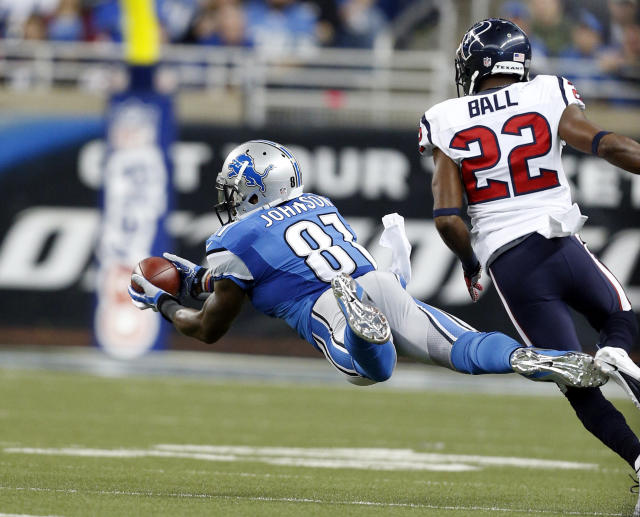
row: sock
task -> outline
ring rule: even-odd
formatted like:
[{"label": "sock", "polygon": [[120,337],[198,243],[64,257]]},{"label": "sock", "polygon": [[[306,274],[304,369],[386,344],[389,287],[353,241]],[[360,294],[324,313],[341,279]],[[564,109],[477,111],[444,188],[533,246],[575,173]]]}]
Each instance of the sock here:
[{"label": "sock", "polygon": [[585,428],[626,461],[637,471],[640,466],[640,441],[628,426],[624,417],[603,395],[599,388],[566,388],[565,394]]},{"label": "sock", "polygon": [[600,333],[600,338],[601,346],[611,346],[621,348],[628,352],[630,351],[632,344],[636,341],[638,334],[638,325],[636,315],[633,311],[621,311],[613,313],[609,316],[602,326]]},{"label": "sock", "polygon": [[510,362],[511,354],[522,345],[508,336],[498,332],[484,333],[469,331],[461,335],[453,344],[451,352],[451,362],[457,371],[470,374],[509,373],[513,372]]},{"label": "sock", "polygon": [[392,373],[396,363],[396,353],[394,345],[391,341],[381,344],[375,344],[365,340],[354,334],[347,324],[344,335],[344,342],[345,346],[354,360],[356,371],[361,375],[377,382],[382,382],[388,379]]}]

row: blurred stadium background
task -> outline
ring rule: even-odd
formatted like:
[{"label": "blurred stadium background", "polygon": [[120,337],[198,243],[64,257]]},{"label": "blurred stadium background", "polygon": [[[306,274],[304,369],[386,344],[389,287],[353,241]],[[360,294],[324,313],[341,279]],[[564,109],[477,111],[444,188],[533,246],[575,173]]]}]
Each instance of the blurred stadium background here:
[{"label": "blurred stadium background", "polygon": [[[204,241],[216,228],[214,180],[230,147],[252,138],[268,138],[289,146],[302,164],[306,190],[330,196],[383,266],[389,258],[378,244],[383,214],[402,213],[413,248],[411,294],[459,315],[480,330],[500,330],[517,337],[487,277],[480,304],[470,304],[458,263],[438,237],[431,216],[431,159],[417,155],[417,122],[428,106],[455,95],[453,53],[462,34],[473,21],[490,16],[509,17],[524,27],[534,43],[533,72],[563,75],[573,80],[586,101],[589,117],[604,127],[640,139],[640,12],[636,0],[452,0],[0,0],[0,428],[0,515],[278,515],[474,515],[629,515],[637,497],[628,493],[627,467],[580,426],[557,389],[512,376],[463,377],[441,369],[400,363],[390,381],[364,390],[347,384],[314,349],[281,322],[268,319],[247,306],[230,333],[212,347],[179,336],[156,315],[134,309],[125,291],[133,265],[142,258],[168,249],[193,260],[204,260]],[[583,237],[622,282],[636,307],[640,306],[640,177],[625,173],[596,158],[566,150],[564,158],[576,198],[589,218]],[[638,430],[638,412],[615,385],[604,388]],[[592,349],[599,337],[579,318],[579,332],[586,349]]]},{"label": "blurred stadium background", "polygon": [[[137,355],[127,344],[136,341],[136,314],[123,290],[130,266],[146,252],[168,249],[196,260],[204,259],[204,240],[216,229],[214,178],[228,149],[236,143],[259,136],[288,144],[303,164],[306,190],[331,196],[383,265],[387,257],[377,244],[381,216],[394,211],[404,215],[414,248],[412,294],[428,302],[448,309],[482,330],[497,329],[516,336],[490,286],[479,304],[471,306],[456,261],[440,241],[431,220],[430,159],[417,156],[416,127],[422,111],[455,93],[452,57],[460,36],[473,21],[490,16],[510,17],[528,31],[534,44],[533,71],[572,78],[587,103],[589,117],[607,128],[640,139],[640,29],[637,2],[630,0],[433,1],[429,0],[156,0],[162,49],[151,83],[166,104],[156,119],[138,109],[114,124],[114,100],[134,82],[123,58],[126,33],[118,0],[0,0],[0,192],[0,341],[7,345],[95,345],[96,284],[109,289],[107,327],[121,334],[120,355]],[[582,236],[622,281],[636,307],[640,302],[640,177],[626,174],[597,159],[566,150],[565,163],[577,200],[590,219]],[[123,215],[151,202],[147,187],[127,193],[109,179],[114,148],[137,140],[152,141],[167,163],[169,190],[162,199],[168,211],[156,216],[158,237],[146,247],[136,244],[142,224]],[[279,322],[269,320],[247,307],[240,323],[214,348],[219,351],[319,356]],[[104,281],[96,265],[109,240],[120,239],[122,268]],[[165,346],[172,349],[202,349],[199,344],[169,331]],[[580,334],[588,349],[599,337],[580,319]]]}]

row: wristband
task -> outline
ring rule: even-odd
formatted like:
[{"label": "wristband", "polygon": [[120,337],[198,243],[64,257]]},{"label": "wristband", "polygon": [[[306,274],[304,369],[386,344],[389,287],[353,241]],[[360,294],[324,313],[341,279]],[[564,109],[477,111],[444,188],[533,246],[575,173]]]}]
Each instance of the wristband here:
[{"label": "wristband", "polygon": [[599,131],[594,137],[592,141],[591,150],[593,155],[598,155],[598,149],[600,142],[601,139],[608,134],[613,133],[610,131]]},{"label": "wristband", "polygon": [[162,295],[158,303],[158,310],[165,319],[171,323],[173,322],[173,317],[177,311],[184,307],[178,303],[175,298],[169,295]]},{"label": "wristband", "polygon": [[204,274],[200,277],[200,282],[201,293],[213,293],[213,276],[210,269],[204,269]]},{"label": "wristband", "polygon": [[466,275],[470,276],[477,272],[480,266],[479,261],[474,253],[469,261],[461,261],[462,263],[463,270]]},{"label": "wristband", "polygon": [[445,216],[449,216],[454,215],[461,216],[462,213],[460,208],[442,208],[438,209],[434,209],[433,212],[433,217],[434,219],[438,217]]},{"label": "wristband", "polygon": [[189,294],[193,297],[195,297],[193,292],[195,287],[198,286],[201,292],[205,290],[205,282],[204,280],[209,269],[202,267],[200,267],[197,271],[191,287],[191,291]]},{"label": "wristband", "polygon": [[212,293],[214,290],[214,278],[212,274],[209,274],[209,275],[206,281],[207,286],[206,291],[207,292]]}]

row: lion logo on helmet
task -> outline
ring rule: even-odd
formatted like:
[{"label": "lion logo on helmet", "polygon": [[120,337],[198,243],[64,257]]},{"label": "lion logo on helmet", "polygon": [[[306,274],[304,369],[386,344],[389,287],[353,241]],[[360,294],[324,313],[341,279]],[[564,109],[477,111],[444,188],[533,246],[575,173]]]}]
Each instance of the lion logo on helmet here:
[{"label": "lion logo on helmet", "polygon": [[250,187],[258,187],[263,194],[265,191],[264,179],[274,167],[273,165],[268,165],[262,173],[256,170],[253,158],[248,153],[243,153],[234,158],[228,165],[229,172],[228,177],[231,178],[237,176],[243,177],[247,186]]}]

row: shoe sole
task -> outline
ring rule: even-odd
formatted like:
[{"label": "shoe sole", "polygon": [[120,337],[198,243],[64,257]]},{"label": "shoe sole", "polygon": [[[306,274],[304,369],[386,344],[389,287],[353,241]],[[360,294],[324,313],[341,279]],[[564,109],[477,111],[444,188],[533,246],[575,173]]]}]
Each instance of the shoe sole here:
[{"label": "shoe sole", "polygon": [[386,342],[390,339],[391,333],[390,327],[386,317],[379,309],[374,306],[365,303],[358,299],[356,282],[349,276],[344,274],[340,274],[333,279],[331,283],[333,292],[350,328],[358,337],[375,344],[382,344]]},{"label": "shoe sole", "polygon": [[604,347],[596,353],[595,360],[601,370],[605,372],[612,379],[625,391],[632,401],[635,406],[640,410],[640,369],[629,357],[626,352],[621,349],[607,349],[610,347]]},{"label": "shoe sole", "polygon": [[[512,365],[514,371],[523,375],[532,380],[545,381],[552,381],[566,386],[582,388],[601,386],[607,382],[608,376],[600,370],[592,357],[586,354],[575,352],[568,352],[559,356],[548,356],[537,352],[531,349],[523,348],[519,355],[525,354],[525,358],[519,358]],[[532,377],[539,374],[541,377]]]}]

